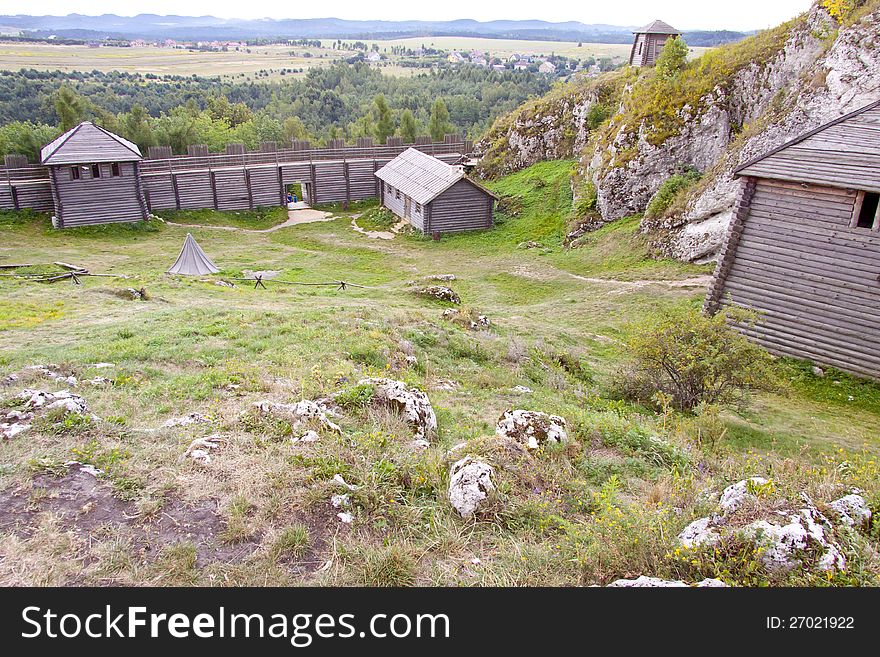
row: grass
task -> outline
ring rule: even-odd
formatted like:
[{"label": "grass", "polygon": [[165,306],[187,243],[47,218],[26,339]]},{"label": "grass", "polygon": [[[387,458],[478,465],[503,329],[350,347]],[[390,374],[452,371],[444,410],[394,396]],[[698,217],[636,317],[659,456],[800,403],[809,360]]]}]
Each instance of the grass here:
[{"label": "grass", "polygon": [[175,223],[212,226],[228,226],[253,230],[264,230],[282,223],[288,219],[286,207],[271,207],[259,207],[252,210],[231,211],[223,212],[209,209],[189,210],[161,210],[161,218]]},{"label": "grass", "polygon": [[[752,474],[768,476],[791,501],[804,489],[821,503],[850,485],[879,500],[880,387],[830,370],[819,378],[807,364],[782,359],[776,366],[786,388],[756,396],[748,409],[724,409],[716,420],[661,414],[614,399],[609,384],[626,356],[622,344],[632,322],[643,316],[701,304],[702,289],[666,284],[706,270],[670,261],[650,260],[634,219],[604,227],[570,250],[562,244],[571,210],[570,161],[546,162],[491,184],[503,198],[497,229],[432,240],[403,234],[390,241],[372,240],[350,229],[350,216],[376,205],[353,207],[333,221],[295,226],[266,234],[217,229],[217,225],[253,227],[235,213],[188,214],[201,228],[157,223],[53,231],[42,214],[0,215],[0,262],[70,262],[130,279],[86,278],[81,287],[64,282],[47,285],[0,277],[0,379],[15,371],[21,379],[0,389],[4,404],[24,387],[54,389],[59,385],[24,367],[51,362],[81,382],[77,389],[101,421],[43,424],[0,446],[0,513],[8,513],[8,491],[25,489],[34,508],[46,509],[60,498],[50,486],[64,487],[65,462],[74,458],[103,468],[98,487],[122,506],[118,515],[92,525],[88,513],[41,517],[29,535],[0,530],[3,584],[91,584],[576,585],[641,574],[692,578],[701,573],[665,557],[677,532],[702,510],[700,494]],[[188,231],[225,273],[274,268],[284,280],[318,282],[345,279],[365,288],[216,286],[217,277],[184,278],[165,275]],[[446,500],[452,446],[479,455],[496,467],[497,497],[478,521],[461,521]],[[566,417],[573,443],[532,456],[511,451],[493,437],[495,422],[505,410],[520,407]],[[396,410],[378,407],[359,379],[387,375],[426,390],[438,416],[439,432],[425,451],[412,450],[413,431]],[[268,420],[251,413],[251,402],[266,399],[284,402],[338,395],[342,435],[322,428],[317,443],[292,443],[306,431],[285,420]],[[411,282],[447,272],[467,311],[487,315],[492,329],[475,331],[442,317],[443,306],[410,293]],[[205,467],[182,457],[192,439],[218,433],[223,441]],[[209,422],[163,429],[166,419],[200,412]],[[329,499],[347,493],[351,525],[339,521]],[[128,301],[111,293],[122,287],[146,288],[149,301]],[[876,562],[868,559],[853,581],[876,585]],[[816,583],[803,574],[779,580],[762,573],[760,583]],[[358,489],[346,491],[332,481],[337,473]],[[107,386],[84,383],[98,375],[111,379]],[[513,391],[518,384],[533,389],[529,396]]]}]

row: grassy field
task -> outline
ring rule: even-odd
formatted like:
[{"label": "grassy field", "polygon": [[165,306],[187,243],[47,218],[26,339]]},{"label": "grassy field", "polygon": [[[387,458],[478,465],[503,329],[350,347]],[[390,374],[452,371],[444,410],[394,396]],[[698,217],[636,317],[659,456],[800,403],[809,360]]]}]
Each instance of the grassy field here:
[{"label": "grassy field", "polygon": [[[246,50],[222,52],[207,52],[169,48],[145,47],[118,48],[114,47],[90,48],[86,46],[56,45],[29,43],[0,43],[0,70],[17,70],[22,68],[69,71],[121,71],[133,73],[164,75],[189,75],[235,77],[251,76],[258,71],[269,71],[271,79],[282,79],[280,69],[307,69],[353,56],[355,52],[332,50],[332,40],[324,40],[321,48],[282,45],[254,46]],[[505,58],[514,53],[536,55],[558,54],[583,59],[591,56],[595,58],[610,57],[622,61],[629,57],[630,45],[603,44],[556,42],[508,40],[459,37],[427,37],[409,39],[368,41],[377,45],[388,56],[392,46],[407,46],[415,49],[423,44],[441,49],[487,52]],[[395,56],[381,63],[384,74],[399,76],[409,76],[418,73],[420,69],[400,67]]]},{"label": "grassy field", "polygon": [[[570,162],[549,162],[491,184],[504,199],[495,230],[432,240],[413,235],[374,241],[350,229],[351,216],[262,234],[150,224],[52,231],[45,216],[9,213],[0,216],[0,262],[70,262],[130,279],[84,278],[83,285],[30,283],[0,277],[0,379],[16,372],[18,379],[0,384],[0,397],[7,408],[24,387],[55,391],[63,386],[26,366],[51,364],[80,381],[76,388],[99,418],[46,422],[0,445],[0,584],[183,585],[547,585],[607,583],[614,578],[644,574],[693,580],[718,576],[733,584],[877,584],[876,537],[852,538],[845,546],[851,569],[832,578],[806,573],[772,575],[732,558],[679,559],[675,534],[707,508],[703,494],[752,474],[771,477],[781,500],[808,491],[820,504],[856,484],[877,504],[880,442],[880,388],[832,371],[820,379],[804,364],[779,360],[780,390],[758,395],[746,410],[726,409],[717,419],[656,412],[618,400],[611,378],[627,356],[625,342],[633,321],[701,304],[707,268],[647,259],[647,245],[634,220],[606,227],[576,251],[561,245],[571,207]],[[397,378],[426,391],[437,413],[439,429],[424,452],[411,447],[412,429],[394,412],[361,403],[356,383],[366,375]],[[324,430],[316,443],[294,443],[291,424],[253,415],[251,402],[313,399],[344,391],[339,434]],[[563,415],[573,440],[562,448],[522,454],[493,438],[495,421],[510,407]],[[496,467],[497,496],[479,519],[461,520],[446,499],[449,464],[466,453],[478,454]],[[449,273],[465,309],[488,316],[492,328],[473,332],[441,317],[446,305],[412,294],[410,282]],[[181,278],[165,275],[189,230],[222,271],[218,276]],[[361,288],[217,285],[248,270],[280,270],[279,280],[316,283],[345,279]],[[197,214],[174,221],[261,228],[284,215]],[[193,439],[219,433],[219,443],[206,466],[183,456]],[[329,499],[342,491],[350,495],[351,525],[339,521]],[[163,422],[199,412],[207,422],[166,428]],[[72,459],[102,469],[98,479],[64,464]],[[117,293],[125,288],[145,289],[148,299],[135,301]],[[359,488],[348,492],[332,482],[336,474]]]}]

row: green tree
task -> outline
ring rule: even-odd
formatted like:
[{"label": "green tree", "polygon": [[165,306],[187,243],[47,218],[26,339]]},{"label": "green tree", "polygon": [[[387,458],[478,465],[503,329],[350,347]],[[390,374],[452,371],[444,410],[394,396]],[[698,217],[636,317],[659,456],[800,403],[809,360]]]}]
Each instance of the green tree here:
[{"label": "green tree", "polygon": [[26,155],[30,161],[38,161],[40,148],[60,134],[56,127],[28,122],[17,121],[0,126],[0,157],[10,154],[17,154]]},{"label": "green tree", "polygon": [[687,62],[688,48],[684,40],[677,36],[667,40],[660,55],[657,60],[656,69],[661,76],[668,79],[674,78],[685,66]]},{"label": "green tree", "polygon": [[411,110],[407,109],[401,114],[400,123],[400,135],[405,143],[414,143],[417,136],[417,126],[415,118]]},{"label": "green tree", "polygon": [[155,139],[150,122],[150,117],[146,110],[142,105],[137,104],[132,107],[131,111],[124,115],[121,122],[123,135],[138,146],[144,154],[150,146],[155,145]]},{"label": "green tree", "polygon": [[378,144],[385,144],[387,138],[394,134],[394,123],[391,110],[384,96],[380,94],[374,97],[374,104],[373,111],[375,136]]},{"label": "green tree", "polygon": [[440,97],[433,103],[428,129],[429,133],[433,141],[437,142],[441,142],[451,127],[449,123],[449,113],[445,103]]},{"label": "green tree", "polygon": [[88,111],[88,102],[71,87],[67,84],[63,84],[56,93],[54,99],[54,106],[60,122],[62,130],[66,131],[72,128],[84,120]]},{"label": "green tree", "polygon": [[305,140],[309,139],[309,133],[304,123],[299,117],[291,116],[284,120],[283,127],[283,139],[288,146],[293,140]]}]

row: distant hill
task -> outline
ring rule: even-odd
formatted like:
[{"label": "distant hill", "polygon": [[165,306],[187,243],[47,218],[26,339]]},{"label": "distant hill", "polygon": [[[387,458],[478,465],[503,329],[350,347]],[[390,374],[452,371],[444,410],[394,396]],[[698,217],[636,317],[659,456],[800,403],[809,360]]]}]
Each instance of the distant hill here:
[{"label": "distant hill", "polygon": [[[58,37],[95,39],[104,38],[129,38],[191,40],[296,38],[324,38],[369,39],[442,36],[462,36],[533,40],[578,41],[601,43],[629,43],[632,39],[633,26],[616,26],[601,24],[586,24],[574,21],[555,23],[536,20],[502,20],[483,22],[467,19],[448,21],[358,21],[333,18],[313,19],[261,19],[255,20],[225,19],[209,16],[194,17],[145,14],[129,17],[106,14],[99,16],[71,14],[66,16],[0,16],[0,25],[21,30],[28,36],[43,37],[54,35]],[[746,33],[725,31],[685,31],[685,39],[693,46],[710,46],[745,38]]]}]

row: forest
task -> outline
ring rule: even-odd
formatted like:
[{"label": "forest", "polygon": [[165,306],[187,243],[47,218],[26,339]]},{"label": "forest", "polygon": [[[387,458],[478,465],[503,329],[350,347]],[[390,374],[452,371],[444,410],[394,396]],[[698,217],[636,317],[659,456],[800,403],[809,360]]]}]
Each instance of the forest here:
[{"label": "forest", "polygon": [[441,139],[443,134],[453,132],[474,137],[486,130],[497,117],[511,111],[531,97],[548,92],[550,80],[526,71],[495,71],[474,67],[426,72],[410,77],[388,77],[365,64],[340,62],[327,67],[311,69],[304,78],[281,82],[222,82],[215,78],[92,72],[75,72],[23,70],[0,72],[0,155],[20,152],[35,160],[40,146],[86,118],[137,143],[142,150],[153,145],[170,145],[176,153],[184,153],[189,144],[207,144],[212,151],[223,150],[228,143],[243,143],[255,149],[261,141],[288,142],[292,139],[307,139],[319,144],[339,137],[350,141],[366,135],[381,143],[387,136],[400,135],[406,140],[425,134]]}]

